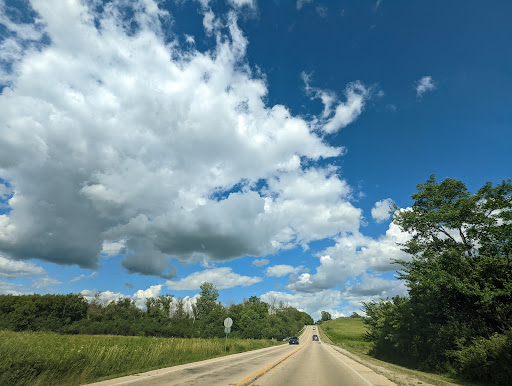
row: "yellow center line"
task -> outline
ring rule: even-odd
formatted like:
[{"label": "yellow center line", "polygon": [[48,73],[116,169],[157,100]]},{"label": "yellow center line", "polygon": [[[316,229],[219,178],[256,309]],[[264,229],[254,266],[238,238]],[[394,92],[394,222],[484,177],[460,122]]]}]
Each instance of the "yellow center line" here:
[{"label": "yellow center line", "polygon": [[283,362],[290,357],[299,351],[303,348],[308,344],[309,344],[309,340],[307,340],[307,342],[303,345],[289,354],[280,359],[272,364],[257,372],[248,377],[242,381],[236,384],[236,386],[246,386],[251,384],[260,378]]}]

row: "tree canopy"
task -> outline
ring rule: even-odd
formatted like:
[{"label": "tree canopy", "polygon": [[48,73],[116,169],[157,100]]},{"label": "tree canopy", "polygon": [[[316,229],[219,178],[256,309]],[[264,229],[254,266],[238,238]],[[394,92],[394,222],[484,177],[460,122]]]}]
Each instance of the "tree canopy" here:
[{"label": "tree canopy", "polygon": [[[495,347],[489,357],[500,355],[511,357],[512,341],[512,185],[510,180],[505,180],[495,186],[488,182],[474,194],[470,193],[463,182],[447,178],[439,184],[433,175],[427,181],[416,186],[418,191],[411,196],[414,202],[411,208],[401,209],[395,206],[392,219],[402,230],[410,234],[411,239],[402,245],[404,251],[411,255],[411,260],[397,260],[403,268],[398,274],[408,287],[408,296],[364,304],[369,330],[368,339],[374,342],[373,352],[376,356],[415,366],[443,371],[453,371],[473,379],[487,381],[497,376],[491,366],[476,373],[467,369],[476,367],[466,360],[476,350],[481,353],[484,347]],[[498,373],[512,378],[512,371],[509,366]],[[486,358],[486,363],[499,363]]]}]

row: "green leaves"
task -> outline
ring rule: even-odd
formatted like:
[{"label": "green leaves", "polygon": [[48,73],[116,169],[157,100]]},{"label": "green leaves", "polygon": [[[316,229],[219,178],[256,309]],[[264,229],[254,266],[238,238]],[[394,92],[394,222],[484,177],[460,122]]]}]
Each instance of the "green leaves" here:
[{"label": "green leaves", "polygon": [[[473,195],[461,181],[447,178],[439,184],[433,175],[426,182],[416,185],[418,192],[412,195],[415,203],[408,209],[394,208],[393,220],[401,229],[411,235],[411,239],[403,245],[403,250],[413,256],[411,261],[397,261],[404,267],[398,278],[405,280],[410,293],[408,297],[364,304],[369,330],[368,339],[374,343],[373,353],[379,357],[429,369],[444,371],[467,368],[464,356],[477,350],[472,342],[490,342],[496,334],[509,334],[512,329],[512,266],[511,262],[512,242],[512,185],[510,179],[504,180],[498,185],[487,183]],[[490,379],[490,374],[480,374],[481,379]],[[497,368],[492,363],[489,368]]]}]

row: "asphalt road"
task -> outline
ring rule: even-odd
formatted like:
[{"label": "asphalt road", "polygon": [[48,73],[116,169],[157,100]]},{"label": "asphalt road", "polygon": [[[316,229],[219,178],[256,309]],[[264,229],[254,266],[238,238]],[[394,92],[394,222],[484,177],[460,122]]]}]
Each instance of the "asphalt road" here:
[{"label": "asphalt road", "polygon": [[126,385],[206,385],[210,386],[217,385],[309,385],[355,385],[395,385],[383,376],[341,354],[329,345],[312,340],[312,334],[317,333],[312,326],[307,326],[300,339],[300,345],[284,345],[183,365],[177,366],[110,380],[93,384],[97,386]]}]

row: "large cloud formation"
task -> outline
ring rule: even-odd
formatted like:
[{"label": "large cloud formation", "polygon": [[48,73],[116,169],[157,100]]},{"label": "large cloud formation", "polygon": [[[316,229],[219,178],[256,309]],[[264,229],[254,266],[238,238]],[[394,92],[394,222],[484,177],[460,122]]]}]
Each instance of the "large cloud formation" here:
[{"label": "large cloud formation", "polygon": [[169,34],[172,17],[151,0],[115,1],[103,4],[53,0],[31,2],[33,21],[19,20],[0,11],[8,35],[1,44],[0,99],[0,199],[7,208],[0,216],[0,251],[8,258],[22,261],[33,258],[91,269],[97,267],[103,245],[122,244],[123,266],[130,272],[173,278],[177,272],[167,264],[170,256],[186,261],[230,259],[246,255],[263,256],[276,251],[358,229],[361,213],[349,201],[350,189],[333,167],[310,166],[316,161],[341,155],[344,150],[328,145],[321,135],[338,130],[358,118],[368,94],[359,82],[346,89],[347,102],[338,101],[333,93],[314,89],[326,105],[322,116],[307,119],[293,115],[284,105],[266,106],[267,84],[255,73],[244,58],[248,42],[238,27],[235,12],[218,18],[203,0],[204,24],[213,46],[203,53],[194,48],[194,37]]}]

